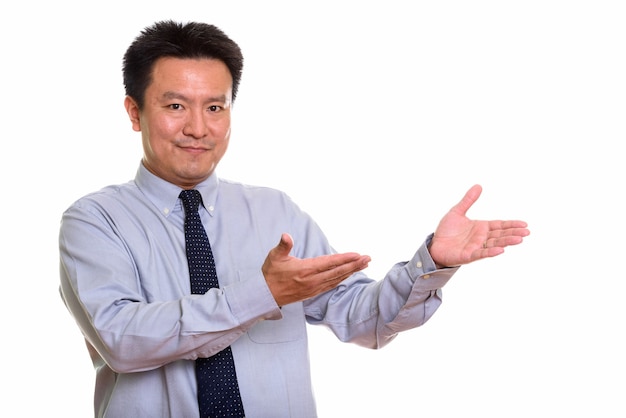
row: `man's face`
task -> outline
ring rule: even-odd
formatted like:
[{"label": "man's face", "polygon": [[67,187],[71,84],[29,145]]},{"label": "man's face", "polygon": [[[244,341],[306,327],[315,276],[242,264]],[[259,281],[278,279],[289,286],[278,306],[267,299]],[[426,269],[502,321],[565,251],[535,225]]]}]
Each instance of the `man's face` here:
[{"label": "man's face", "polygon": [[210,59],[193,59],[161,58],[155,64],[152,75],[152,82],[146,90],[144,109],[140,111],[133,99],[128,96],[125,100],[125,105],[135,131],[141,131],[144,153],[143,164],[151,172],[169,182],[186,189],[191,188],[211,175],[226,151],[230,135],[231,106],[232,98],[232,78],[228,69],[222,61]]}]

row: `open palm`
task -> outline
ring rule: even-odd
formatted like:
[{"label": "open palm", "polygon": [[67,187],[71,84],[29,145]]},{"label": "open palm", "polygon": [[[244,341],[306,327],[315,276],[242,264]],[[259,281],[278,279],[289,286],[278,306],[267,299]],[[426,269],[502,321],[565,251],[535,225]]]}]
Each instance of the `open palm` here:
[{"label": "open palm", "polygon": [[465,216],[467,212],[480,196],[483,188],[479,185],[474,185],[466,193],[462,200],[453,207],[441,220],[436,230],[429,248],[430,254],[437,265],[450,267],[465,264],[484,258],[496,256],[504,252],[504,248],[511,245],[516,245],[522,242],[524,237],[530,234],[526,222],[517,220],[472,220]]}]

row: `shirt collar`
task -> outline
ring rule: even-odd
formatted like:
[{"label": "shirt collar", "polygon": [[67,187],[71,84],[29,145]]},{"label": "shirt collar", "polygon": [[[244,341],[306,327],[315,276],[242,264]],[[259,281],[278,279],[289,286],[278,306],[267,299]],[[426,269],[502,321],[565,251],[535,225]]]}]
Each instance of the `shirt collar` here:
[{"label": "shirt collar", "polygon": [[[136,174],[135,182],[141,191],[158,209],[162,214],[166,217],[175,210],[182,210],[182,206],[179,198],[179,194],[183,189],[178,186],[168,182],[152,173],[144,167],[143,163],[140,164]],[[201,193],[203,201],[203,205],[211,215],[213,215],[218,189],[219,180],[214,171],[209,178],[198,184],[195,188]]]}]

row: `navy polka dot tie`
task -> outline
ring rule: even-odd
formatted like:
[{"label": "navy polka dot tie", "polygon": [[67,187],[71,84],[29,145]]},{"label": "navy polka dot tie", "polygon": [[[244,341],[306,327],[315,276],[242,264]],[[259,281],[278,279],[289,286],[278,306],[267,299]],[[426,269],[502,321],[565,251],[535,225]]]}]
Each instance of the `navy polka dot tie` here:
[{"label": "navy polka dot tie", "polygon": [[[198,396],[200,418],[237,417],[245,417],[240,395],[232,352],[230,346],[220,352],[208,358],[197,358],[196,363],[196,373],[198,388]],[[209,241],[199,216],[198,209],[202,199],[200,193],[196,190],[183,190],[180,195],[185,211],[185,234],[186,252],[189,266],[192,294],[203,294],[213,287],[219,287],[214,261]]]}]

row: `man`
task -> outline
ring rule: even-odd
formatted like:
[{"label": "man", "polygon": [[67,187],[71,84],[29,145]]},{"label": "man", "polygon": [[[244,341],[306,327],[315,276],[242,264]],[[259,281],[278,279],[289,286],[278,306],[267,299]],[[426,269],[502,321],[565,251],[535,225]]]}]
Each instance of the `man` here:
[{"label": "man", "polygon": [[[307,352],[306,323],[326,325],[340,340],[380,349],[402,331],[423,325],[441,304],[441,289],[461,265],[501,254],[506,246],[519,244],[530,233],[523,221],[475,221],[464,216],[482,192],[477,184],[442,219],[433,235],[429,236],[410,261],[397,264],[382,280],[374,281],[362,273],[370,258],[356,253],[336,253],[314,221],[281,191],[218,179],[215,170],[229,143],[232,104],[240,82],[243,60],[239,47],[218,28],[206,24],[163,21],[145,29],[128,48],[124,57],[125,107],[134,130],[142,134],[144,154],[133,182],[108,187],[79,199],[63,215],[60,231],[61,291],[64,301],[84,335],[97,373],[95,389],[95,417],[159,417],[238,416],[257,417],[316,417]],[[209,262],[199,273],[206,282],[219,279],[219,287],[194,292],[190,279],[209,256],[195,256],[195,244],[203,239],[205,230],[209,241],[200,247],[211,247],[216,271]],[[228,387],[204,389],[203,375],[219,375],[219,371],[199,372],[201,364],[226,355],[220,369],[228,369],[231,377],[215,379]],[[196,232],[187,232],[193,210],[188,199],[196,191],[200,204]],[[229,412],[205,412],[225,404]],[[222,401],[214,398],[218,392],[224,395]]]}]

